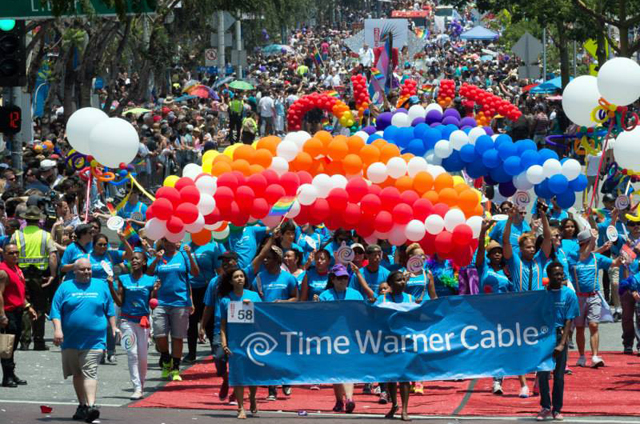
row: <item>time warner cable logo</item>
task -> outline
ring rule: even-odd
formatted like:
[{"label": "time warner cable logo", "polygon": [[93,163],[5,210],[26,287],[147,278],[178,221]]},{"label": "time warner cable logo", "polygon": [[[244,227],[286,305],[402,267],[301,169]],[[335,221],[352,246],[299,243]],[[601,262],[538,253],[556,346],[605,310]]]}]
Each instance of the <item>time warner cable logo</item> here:
[{"label": "time warner cable logo", "polygon": [[261,356],[265,356],[271,353],[278,345],[277,341],[273,337],[266,333],[262,332],[256,332],[248,335],[240,344],[241,348],[244,348],[246,343],[246,352],[249,359],[255,364],[259,366],[265,366],[265,364],[256,359],[253,355]]}]

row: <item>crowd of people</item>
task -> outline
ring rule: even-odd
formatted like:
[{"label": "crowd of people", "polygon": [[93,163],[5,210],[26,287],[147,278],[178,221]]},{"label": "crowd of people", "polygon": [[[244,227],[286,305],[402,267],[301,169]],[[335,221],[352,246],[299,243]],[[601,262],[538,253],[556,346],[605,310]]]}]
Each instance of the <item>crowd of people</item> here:
[{"label": "crowd of people", "polygon": [[[487,217],[482,228],[479,247],[471,266],[460,268],[436,255],[426,258],[422,271],[408,271],[408,258],[426,255],[418,243],[395,248],[384,239],[370,245],[354,231],[329,231],[323,226],[300,226],[290,220],[273,229],[257,224],[232,231],[227,241],[200,246],[192,242],[151,241],[144,232],[148,201],[139,188],[92,186],[89,191],[70,161],[61,114],[53,113],[51,121],[36,127],[37,141],[25,150],[23,169],[13,169],[8,161],[1,164],[0,241],[0,327],[15,336],[15,350],[49,350],[45,337],[46,318],[53,322],[53,344],[61,347],[63,376],[72,377],[79,404],[73,419],[91,422],[101,415],[96,406],[97,374],[99,364],[117,364],[116,345],[123,339],[135,400],[144,397],[149,345],[156,345],[162,378],[181,382],[181,366],[194,364],[202,342],[208,341],[222,385],[217,396],[238,404],[238,418],[245,418],[244,387],[229,388],[227,313],[230,302],[298,302],[358,300],[375,305],[383,303],[422,303],[446,296],[550,290],[556,302],[556,337],[553,401],[549,393],[549,372],[539,373],[533,388],[520,376],[520,398],[540,393],[542,410],[536,418],[561,420],[563,380],[571,371],[566,361],[574,339],[580,356],[575,366],[599,368],[606,364],[599,352],[599,324],[611,304],[612,319],[622,323],[622,352],[632,355],[640,345],[640,279],[635,255],[639,253],[640,226],[615,206],[615,195],[602,194],[603,208],[595,214],[585,205],[584,211],[568,210],[539,201],[527,211],[485,186],[483,204]],[[139,131],[141,143],[134,165],[139,183],[151,191],[189,163],[198,162],[204,152],[232,143],[251,143],[262,135],[287,133],[287,111],[301,95],[334,89],[357,114],[349,77],[369,72],[373,58],[369,45],[351,53],[343,41],[355,33],[347,27],[366,16],[345,9],[339,26],[295,29],[287,41],[291,49],[269,56],[257,52],[249,66],[247,78],[255,88],[237,91],[221,83],[216,99],[200,98],[177,102],[184,85],[197,75],[189,72],[176,73],[174,91],[148,105],[150,112],[126,115]],[[530,82],[517,78],[518,61],[499,51],[497,46],[466,43],[453,36],[444,39],[433,36],[416,59],[401,51],[396,78],[418,80],[418,102],[426,106],[437,98],[438,80],[445,78],[477,84],[518,105],[523,114],[515,123],[498,116],[490,123],[497,133],[510,133],[515,139],[532,138],[542,147],[548,135],[572,131],[559,104],[525,91]],[[393,417],[399,406],[397,394],[399,386],[402,420],[409,420],[409,394],[424,392],[421,382],[384,383],[363,385],[362,391],[391,406],[387,418]],[[108,205],[124,198],[117,212],[138,234],[131,239],[118,232],[119,240],[110,240],[102,225],[110,216]],[[2,387],[13,388],[28,383],[15,374],[20,354],[2,359]],[[318,110],[305,117],[306,130],[349,131]],[[336,384],[334,412],[355,411],[353,384]],[[399,93],[392,91],[379,106],[371,106],[369,119],[394,108]],[[600,155],[587,157],[586,167],[593,195],[600,192],[595,183]],[[334,254],[345,243],[356,255],[349,264],[338,263]],[[452,104],[465,116],[473,112],[475,106],[457,97]],[[256,387],[249,387],[250,411],[257,414]],[[494,377],[493,394],[503,395],[502,376]],[[612,225],[620,235],[615,242],[608,241],[607,230]],[[589,329],[591,356],[587,361],[585,328]],[[278,387],[268,389],[268,400],[278,399]],[[488,48],[496,51],[490,60],[480,60]],[[563,155],[575,154],[574,149],[556,146]],[[284,385],[281,394],[295,397],[291,387]],[[411,7],[434,6],[420,1]]]}]

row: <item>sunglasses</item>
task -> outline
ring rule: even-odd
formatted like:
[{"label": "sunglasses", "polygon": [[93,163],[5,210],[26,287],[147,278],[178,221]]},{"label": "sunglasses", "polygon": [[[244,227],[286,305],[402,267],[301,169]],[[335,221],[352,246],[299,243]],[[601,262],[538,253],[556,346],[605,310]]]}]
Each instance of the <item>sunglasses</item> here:
[{"label": "sunglasses", "polygon": [[14,251],[10,252],[5,252],[5,255],[17,255],[20,253],[17,251]]},{"label": "sunglasses", "polygon": [[628,221],[626,225],[629,227],[634,227],[638,225],[640,225],[640,223],[631,221]]}]

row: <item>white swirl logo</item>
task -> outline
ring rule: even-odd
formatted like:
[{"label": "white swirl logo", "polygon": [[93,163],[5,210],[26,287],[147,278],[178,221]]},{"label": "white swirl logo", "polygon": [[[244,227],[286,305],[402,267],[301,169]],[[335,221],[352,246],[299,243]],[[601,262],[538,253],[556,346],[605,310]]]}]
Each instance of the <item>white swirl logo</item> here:
[{"label": "white swirl logo", "polygon": [[249,358],[253,363],[259,366],[264,366],[265,364],[257,360],[253,355],[261,356],[265,356],[271,353],[276,348],[278,344],[274,338],[266,333],[262,332],[257,332],[249,335],[242,341],[240,345],[242,349],[246,345],[246,351]]}]

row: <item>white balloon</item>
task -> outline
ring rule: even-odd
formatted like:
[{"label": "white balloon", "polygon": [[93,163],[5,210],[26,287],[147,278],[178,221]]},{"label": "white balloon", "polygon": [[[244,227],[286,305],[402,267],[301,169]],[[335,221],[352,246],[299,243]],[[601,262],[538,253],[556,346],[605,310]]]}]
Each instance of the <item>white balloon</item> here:
[{"label": "white balloon", "polygon": [[546,178],[549,178],[554,175],[563,173],[562,172],[562,164],[557,160],[552,158],[546,160],[543,165],[543,172]]},{"label": "white balloon", "polygon": [[164,238],[169,241],[173,243],[177,243],[182,241],[185,236],[186,232],[184,229],[179,233],[175,233],[167,232]]},{"label": "white balloon", "polygon": [[297,196],[298,202],[302,205],[311,205],[318,197],[318,192],[315,186],[311,184],[302,184],[298,189],[298,198]]},{"label": "white balloon", "polygon": [[465,132],[460,130],[456,130],[451,133],[450,138],[450,144],[452,148],[456,150],[460,150],[463,146],[469,143],[469,138]]},{"label": "white balloon", "polygon": [[204,228],[205,222],[204,217],[202,213],[200,213],[197,219],[193,223],[189,224],[185,224],[184,229],[187,232],[193,234],[200,232]]},{"label": "white balloon", "polygon": [[367,170],[367,178],[373,183],[378,184],[384,182],[387,178],[387,169],[386,165],[380,162],[376,162],[371,164]]},{"label": "white balloon", "polygon": [[285,217],[292,219],[298,216],[300,212],[301,208],[299,201],[295,200],[290,210],[286,213]]},{"label": "white balloon", "polygon": [[269,168],[273,170],[280,176],[287,172],[289,169],[289,164],[284,158],[275,156],[277,157],[273,157],[272,162]]},{"label": "white balloon", "polygon": [[377,230],[375,230],[372,236],[375,237],[376,243],[378,239],[379,240],[387,240],[389,236],[390,232],[388,232],[384,233]]},{"label": "white balloon", "polygon": [[439,104],[435,103],[431,103],[425,108],[425,112],[427,113],[432,110],[436,110],[440,112],[441,113],[443,113],[443,109],[442,108]]},{"label": "white balloon", "polygon": [[425,154],[425,158],[428,164],[433,165],[441,165],[442,161],[442,159],[436,156],[434,150],[430,150]]},{"label": "white balloon", "polygon": [[378,242],[378,238],[376,236],[375,231],[373,234],[369,236],[364,238],[364,241],[368,244],[375,244]]},{"label": "white balloon", "polygon": [[483,135],[486,135],[486,131],[481,127],[475,127],[470,130],[470,131],[468,135],[470,142],[470,143],[475,145],[475,140],[476,142],[477,138]]},{"label": "white balloon", "polygon": [[440,215],[434,214],[427,217],[425,221],[425,228],[428,233],[432,235],[436,235],[442,232],[445,226],[444,219]]},{"label": "white balloon", "polygon": [[307,132],[305,131],[298,131],[297,133],[299,137],[305,141],[313,137]]},{"label": "white balloon", "polygon": [[527,172],[523,172],[513,178],[513,183],[515,187],[519,190],[527,191],[533,188],[534,184],[533,184],[528,180],[527,176]]},{"label": "white balloon", "polygon": [[216,231],[225,224],[225,221],[219,221],[219,222],[209,225],[205,224],[204,228],[211,231]]},{"label": "white balloon", "polygon": [[466,224],[472,229],[473,234],[473,238],[478,238],[480,234],[483,221],[483,218],[480,216],[473,216],[466,220]]},{"label": "white balloon", "polygon": [[344,176],[339,174],[335,174],[330,177],[333,185],[333,188],[342,188],[342,189],[346,188],[346,186],[348,182],[347,178]]},{"label": "white balloon", "polygon": [[388,174],[391,178],[397,179],[407,174],[407,163],[403,158],[399,157],[393,157],[388,161],[386,165]]},{"label": "white balloon", "polygon": [[212,237],[217,240],[223,240],[228,237],[230,233],[230,229],[228,225],[224,230],[220,231],[212,232]]},{"label": "white balloon", "polygon": [[197,207],[200,213],[205,216],[211,214],[214,210],[216,206],[216,202],[213,196],[208,194],[201,194],[200,199]]},{"label": "white balloon", "polygon": [[89,139],[89,148],[92,156],[102,165],[112,168],[118,168],[121,163],[129,164],[136,157],[140,145],[139,138],[137,131],[128,121],[118,118],[109,118],[98,123],[91,132]]},{"label": "white balloon", "polygon": [[609,102],[619,106],[624,106],[635,102],[640,96],[640,65],[631,59],[624,57],[616,57],[605,62],[598,72],[597,85],[599,91],[603,98]]},{"label": "white balloon", "polygon": [[71,146],[77,151],[85,155],[90,155],[91,151],[89,145],[90,135],[95,126],[101,122],[109,119],[109,116],[101,110],[96,108],[86,107],[78,110],[71,115],[66,126],[67,137]]},{"label": "white balloon", "polygon": [[277,156],[282,158],[289,162],[295,159],[299,151],[298,145],[294,141],[285,139],[285,140],[279,143],[276,150]]},{"label": "white balloon", "polygon": [[302,151],[301,150],[304,144],[307,140],[311,138],[311,137],[307,132],[301,131],[297,131],[299,132],[294,133],[294,141],[298,147],[298,151]]},{"label": "white balloon", "polygon": [[408,240],[416,242],[421,240],[425,237],[426,231],[425,224],[422,222],[414,219],[407,223],[405,230],[405,235]]},{"label": "white balloon", "polygon": [[364,131],[359,131],[355,133],[354,136],[356,136],[360,138],[364,141],[368,140],[369,134]]},{"label": "white balloon", "polygon": [[187,177],[192,179],[195,180],[197,176],[198,176],[203,173],[202,168],[202,167],[194,163],[189,163],[183,168],[182,175],[183,177]]},{"label": "white balloon", "polygon": [[453,147],[452,147],[450,142],[446,140],[440,140],[435,144],[434,149],[434,153],[437,157],[442,159],[447,158],[451,155],[453,151]]},{"label": "white balloon", "polygon": [[414,105],[409,108],[408,115],[409,120],[411,123],[417,118],[424,118],[426,114],[426,112],[425,108],[420,105]]},{"label": "white balloon", "polygon": [[573,159],[567,159],[562,165],[562,174],[570,181],[576,179],[581,173],[581,165],[577,160]]},{"label": "white balloon", "polygon": [[624,131],[618,135],[618,136],[613,147],[613,151],[615,160],[622,168],[636,171],[640,171],[640,125],[631,131]]},{"label": "white balloon", "polygon": [[165,234],[167,233],[166,222],[158,219],[159,218],[152,218],[146,222],[144,229],[145,229],[145,236],[149,237],[152,240],[158,240],[164,237]]},{"label": "white balloon", "polygon": [[416,176],[419,172],[427,170],[427,159],[420,157],[415,157],[410,159],[407,165],[408,171],[408,175],[412,178]]},{"label": "white balloon", "polygon": [[217,188],[217,178],[207,174],[206,174],[199,177],[195,182],[196,187],[197,187],[201,194],[205,194],[212,195],[214,194]]},{"label": "white balloon", "polygon": [[541,183],[545,178],[543,167],[539,165],[533,165],[526,171],[526,175],[527,179],[531,184],[535,185]]},{"label": "white balloon", "polygon": [[318,193],[318,198],[326,198],[333,187],[334,189],[333,183],[330,176],[326,174],[318,174],[313,178],[312,183],[316,189]]},{"label": "white balloon", "polygon": [[407,242],[407,238],[405,234],[406,229],[404,225],[398,225],[396,224],[389,233],[388,238],[389,243],[395,246],[399,246],[403,245]]},{"label": "white balloon", "polygon": [[601,95],[598,89],[598,81],[596,77],[587,75],[583,75],[576,78],[570,82],[563,91],[562,100],[562,107],[568,118],[577,125],[588,127],[596,126],[596,122],[592,121],[591,116],[593,109],[597,107]]},{"label": "white balloon", "polygon": [[457,209],[451,209],[445,214],[444,221],[445,227],[448,231],[452,232],[457,226],[466,222],[464,214],[461,210]]},{"label": "white balloon", "polygon": [[411,122],[410,122],[407,114],[405,113],[400,112],[395,114],[392,117],[391,124],[398,127],[407,127],[411,125]]},{"label": "white balloon", "polygon": [[433,165],[428,171],[433,177],[434,179],[441,174],[446,172],[446,171],[442,166],[438,165]]}]

